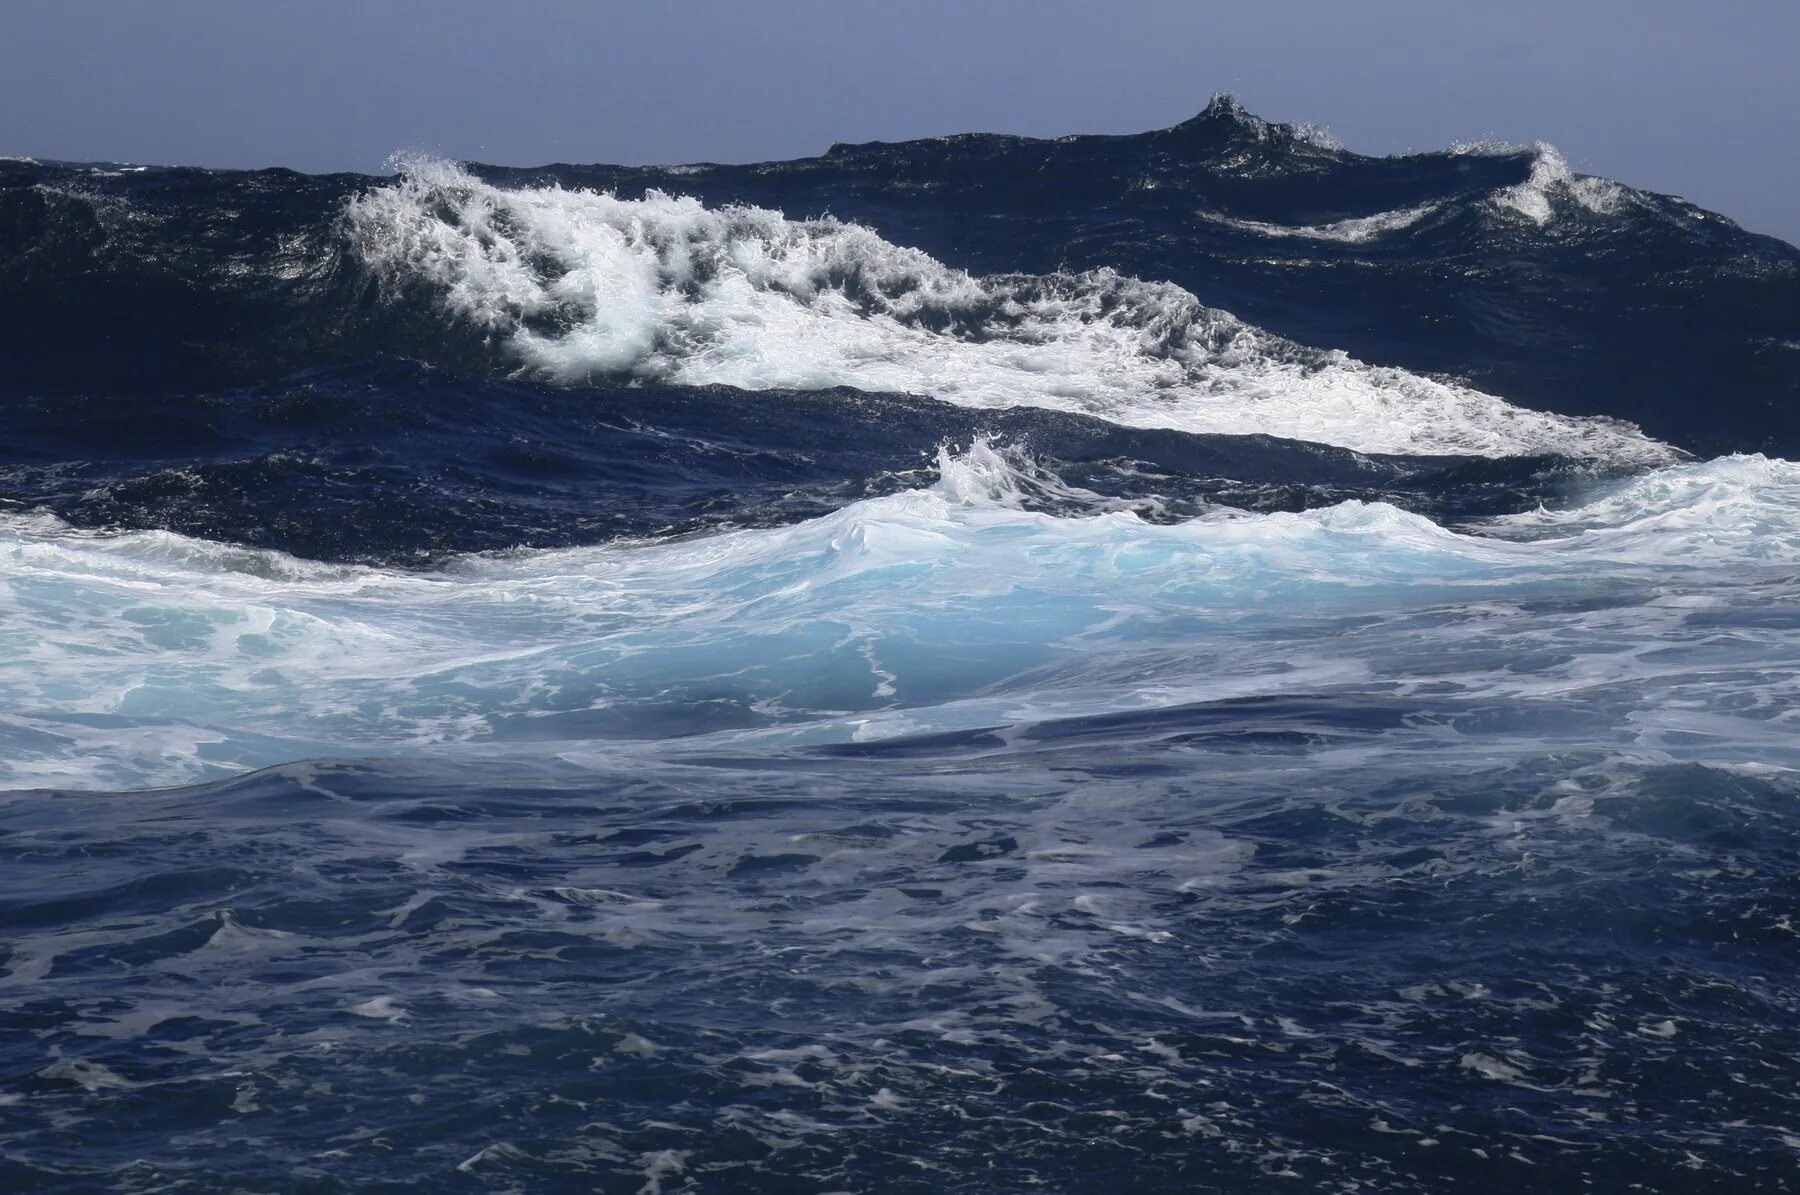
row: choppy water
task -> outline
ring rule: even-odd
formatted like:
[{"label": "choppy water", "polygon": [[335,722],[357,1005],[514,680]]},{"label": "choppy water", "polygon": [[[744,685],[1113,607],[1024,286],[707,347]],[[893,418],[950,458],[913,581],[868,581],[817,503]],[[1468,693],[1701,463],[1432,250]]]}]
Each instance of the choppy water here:
[{"label": "choppy water", "polygon": [[0,162],[0,317],[19,333],[0,395],[0,1185],[21,1190],[1093,1191],[1098,1190],[1783,1190],[1800,1183],[1800,464],[1800,252],[1675,200],[1572,174],[1547,147],[1365,159],[1222,103],[1177,129],[1127,138],[951,138],[751,167],[491,169],[409,160],[393,180]]}]

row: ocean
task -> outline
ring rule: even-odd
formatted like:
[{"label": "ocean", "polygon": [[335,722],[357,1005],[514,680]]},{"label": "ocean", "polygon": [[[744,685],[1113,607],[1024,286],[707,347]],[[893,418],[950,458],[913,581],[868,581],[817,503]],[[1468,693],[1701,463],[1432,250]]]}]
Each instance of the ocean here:
[{"label": "ocean", "polygon": [[1135,136],[937,138],[746,166],[512,168],[399,156],[386,177],[0,160],[0,1154],[0,1189],[23,1191],[396,1192],[1783,1191],[1800,1183],[1800,250],[1675,198],[1576,173],[1546,144],[1368,157],[1220,98],[1185,124]]}]

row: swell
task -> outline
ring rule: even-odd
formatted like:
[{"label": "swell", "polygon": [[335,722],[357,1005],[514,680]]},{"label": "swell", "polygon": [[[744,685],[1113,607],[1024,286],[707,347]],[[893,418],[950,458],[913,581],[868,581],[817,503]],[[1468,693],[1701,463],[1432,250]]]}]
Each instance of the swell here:
[{"label": "swell", "polygon": [[[829,212],[973,277],[1093,273],[1170,284],[1275,336],[1426,374],[1456,375],[1523,408],[1631,420],[1658,438],[1693,451],[1798,450],[1800,420],[1800,254],[1679,201],[1577,177],[1550,150],[1497,147],[1382,159],[1347,153],[1222,103],[1179,127],[1135,136],[1054,139],[979,137],[841,147],[820,158],[743,167],[474,169],[471,184],[518,196],[552,186],[610,192],[638,204],[653,190],[694,197],[715,213],[744,204],[801,218]],[[442,295],[384,291],[345,235],[345,205],[392,185],[357,176],[116,169],[0,162],[0,314],[18,346],[0,385],[15,393],[213,390],[260,383],[329,363],[405,355],[464,373],[506,376],[521,364],[504,337],[445,325]]]}]

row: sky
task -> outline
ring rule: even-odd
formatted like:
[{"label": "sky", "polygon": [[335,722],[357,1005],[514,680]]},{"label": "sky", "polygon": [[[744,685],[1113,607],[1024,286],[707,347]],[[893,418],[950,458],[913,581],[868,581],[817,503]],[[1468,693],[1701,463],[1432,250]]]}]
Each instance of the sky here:
[{"label": "sky", "polygon": [[419,150],[498,163],[751,161],[819,154],[835,141],[890,140],[968,131],[1046,134],[1143,131],[1187,119],[1223,90],[1266,119],[1313,122],[1367,154],[1437,149],[1459,140],[1551,141],[1576,169],[1683,196],[1758,230],[1800,243],[1800,2],[1793,0],[1486,0],[1238,0],[1234,3],[1047,0],[877,3],[771,0],[612,3],[605,0],[306,0],[0,0],[0,154],[187,165],[378,171],[394,150]]}]

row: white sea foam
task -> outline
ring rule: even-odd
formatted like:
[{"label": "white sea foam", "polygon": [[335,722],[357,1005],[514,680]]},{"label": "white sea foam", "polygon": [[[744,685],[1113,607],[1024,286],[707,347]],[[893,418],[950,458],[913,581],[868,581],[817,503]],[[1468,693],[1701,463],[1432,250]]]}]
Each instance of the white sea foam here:
[{"label": "white sea foam", "polygon": [[1249,326],[1173,285],[1141,281],[1104,270],[1076,274],[973,276],[836,219],[789,220],[778,212],[738,206],[715,209],[655,191],[638,201],[555,187],[504,189],[486,184],[448,162],[404,161],[399,180],[356,197],[346,213],[353,244],[369,265],[391,280],[429,286],[464,325],[501,343],[529,372],[566,381],[622,376],[763,390],[850,387],[923,394],[973,408],[1035,406],[1086,413],[1128,425],[1217,433],[1278,435],[1374,452],[1500,455],[1559,452],[1650,462],[1670,459],[1669,450],[1624,423],[1532,412],[1471,389],[1301,346]]},{"label": "white sea foam", "polygon": [[1128,511],[1058,518],[1019,508],[1020,490],[1039,483],[986,445],[943,457],[938,485],[859,503],[808,523],[681,541],[468,558],[434,574],[322,565],[155,532],[95,536],[14,518],[0,528],[0,787],[172,783],[311,755],[573,747],[682,733],[838,741],[1261,695],[1371,691],[1496,701],[1526,719],[1529,701],[1573,701],[1608,728],[1581,732],[1622,750],[1691,751],[1696,743],[1730,744],[1729,761],[1800,765],[1795,686],[1800,650],[1791,562],[1800,548],[1800,465],[1746,457],[1678,467],[1606,491],[1575,511],[1496,521],[1498,537],[1461,535],[1387,505],[1354,502],[1302,514],[1211,516],[1176,525],[1147,524]]},{"label": "white sea foam", "polygon": [[1565,549],[1603,543],[1610,554],[1620,555],[1634,549],[1642,560],[1687,557],[1698,562],[1777,563],[1800,560],[1800,463],[1757,455],[1734,455],[1675,469],[1656,470],[1604,486],[1579,507],[1544,510],[1492,520],[1492,530],[1524,539],[1556,542]]},{"label": "white sea foam", "polygon": [[1202,212],[1204,218],[1239,229],[1275,237],[1313,239],[1355,244],[1368,243],[1389,232],[1398,231],[1411,226],[1437,210],[1438,204],[1425,204],[1419,206],[1346,219],[1319,225],[1288,225],[1232,218],[1218,213]]}]

